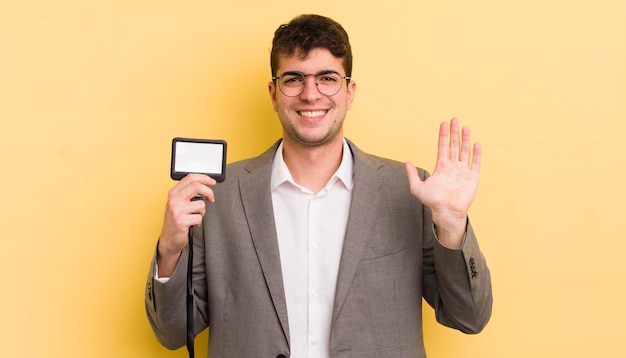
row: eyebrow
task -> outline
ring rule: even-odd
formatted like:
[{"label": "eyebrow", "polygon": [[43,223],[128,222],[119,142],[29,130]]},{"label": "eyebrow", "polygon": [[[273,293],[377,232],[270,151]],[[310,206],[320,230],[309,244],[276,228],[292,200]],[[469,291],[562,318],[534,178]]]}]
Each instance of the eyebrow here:
[{"label": "eyebrow", "polygon": [[[316,76],[328,74],[337,74],[341,76],[341,75],[338,71],[334,70],[326,69],[328,70],[323,70],[316,73],[310,74],[306,74],[309,75],[316,75]],[[306,75],[302,72],[298,71],[285,71],[279,76],[288,75]]]}]

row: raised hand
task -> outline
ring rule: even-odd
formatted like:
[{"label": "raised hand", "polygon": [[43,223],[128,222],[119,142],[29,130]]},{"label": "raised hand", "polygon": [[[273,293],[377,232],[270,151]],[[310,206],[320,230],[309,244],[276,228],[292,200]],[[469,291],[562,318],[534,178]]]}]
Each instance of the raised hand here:
[{"label": "raised hand", "polygon": [[453,118],[450,123],[444,122],[440,125],[438,147],[437,162],[432,175],[423,181],[419,177],[415,166],[409,162],[405,164],[412,194],[431,210],[433,221],[436,227],[439,240],[447,247],[456,248],[460,247],[465,230],[468,210],[477,192],[481,155],[481,147],[479,142],[474,144],[472,153],[470,153],[471,141],[469,127],[463,127],[459,134],[459,122],[458,118]]}]

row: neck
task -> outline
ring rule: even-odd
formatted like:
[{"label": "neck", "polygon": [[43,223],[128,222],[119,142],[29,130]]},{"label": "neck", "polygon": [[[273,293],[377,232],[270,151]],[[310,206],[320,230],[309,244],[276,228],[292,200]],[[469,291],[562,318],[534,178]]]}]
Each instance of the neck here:
[{"label": "neck", "polygon": [[296,144],[287,140],[283,139],[283,154],[284,160],[295,182],[315,193],[324,188],[332,176],[337,170],[341,164],[343,151],[343,137],[338,135],[338,140],[331,141],[322,146],[308,147]]}]

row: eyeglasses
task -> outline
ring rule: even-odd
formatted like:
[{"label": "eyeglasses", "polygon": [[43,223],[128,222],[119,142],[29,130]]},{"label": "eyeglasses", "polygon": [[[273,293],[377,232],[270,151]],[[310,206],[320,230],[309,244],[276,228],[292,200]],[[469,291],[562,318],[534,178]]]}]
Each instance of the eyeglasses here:
[{"label": "eyeglasses", "polygon": [[298,72],[290,71],[282,74],[283,75],[271,77],[273,81],[277,82],[280,91],[287,97],[295,97],[300,95],[303,91],[306,85],[306,77],[311,76],[315,76],[315,83],[318,90],[322,95],[329,96],[333,96],[339,92],[342,87],[344,80],[350,80],[350,77],[342,76],[338,73],[334,71],[325,71],[315,74],[305,74]]}]

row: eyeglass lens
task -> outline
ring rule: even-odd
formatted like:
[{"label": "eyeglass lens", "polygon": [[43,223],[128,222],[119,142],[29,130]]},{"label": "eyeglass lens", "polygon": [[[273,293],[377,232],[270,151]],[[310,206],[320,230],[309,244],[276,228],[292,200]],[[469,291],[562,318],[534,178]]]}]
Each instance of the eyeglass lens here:
[{"label": "eyeglass lens", "polygon": [[285,95],[289,97],[296,97],[302,93],[306,84],[306,77],[314,75],[318,91],[325,96],[332,96],[339,92],[342,86],[342,82],[346,78],[335,72],[331,72],[316,74],[310,74],[306,75],[298,72],[286,72],[277,79],[280,90]]}]

